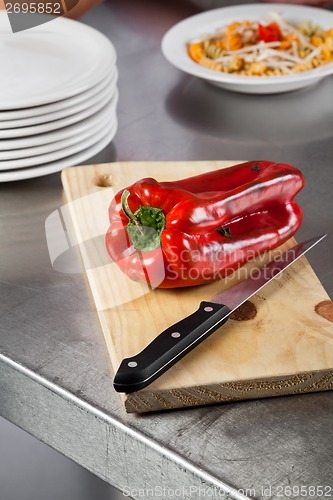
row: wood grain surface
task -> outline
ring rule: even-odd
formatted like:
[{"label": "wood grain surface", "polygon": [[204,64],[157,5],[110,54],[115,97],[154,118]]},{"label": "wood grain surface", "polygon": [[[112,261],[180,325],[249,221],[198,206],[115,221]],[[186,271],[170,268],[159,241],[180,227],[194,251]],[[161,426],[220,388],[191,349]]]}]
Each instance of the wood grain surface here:
[{"label": "wood grain surface", "polygon": [[[283,273],[282,277],[272,281],[221,328],[144,390],[122,396],[127,412],[143,412],[223,402],[333,389],[333,337],[332,302],[304,256]],[[168,290],[157,289],[150,291],[146,285],[132,282],[110,260],[105,248],[104,239],[108,226],[108,206],[113,195],[120,189],[143,177],[153,177],[159,180],[171,180],[229,166],[238,162],[217,161],[213,162],[127,162],[85,166],[66,169],[61,173],[67,205],[61,210],[71,246],[79,246],[83,264],[101,325],[110,361],[115,373],[123,358],[134,355],[166,328],[197,309],[199,303],[244,279],[253,267],[261,267],[278,253],[296,243],[292,238],[283,246],[242,267],[232,279],[192,288]]]}]

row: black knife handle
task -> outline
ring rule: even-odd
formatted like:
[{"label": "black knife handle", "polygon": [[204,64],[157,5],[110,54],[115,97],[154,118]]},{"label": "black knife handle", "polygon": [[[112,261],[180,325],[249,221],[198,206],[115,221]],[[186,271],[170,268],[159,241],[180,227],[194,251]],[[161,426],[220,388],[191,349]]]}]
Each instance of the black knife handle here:
[{"label": "black knife handle", "polygon": [[124,392],[129,393],[142,389],[151,383],[197,345],[227,321],[230,310],[227,306],[209,302],[201,302],[199,309],[197,311],[168,328],[155,338],[146,348],[136,355],[130,358],[125,358],[122,362],[115,376],[114,383],[114,387],[117,392]]}]

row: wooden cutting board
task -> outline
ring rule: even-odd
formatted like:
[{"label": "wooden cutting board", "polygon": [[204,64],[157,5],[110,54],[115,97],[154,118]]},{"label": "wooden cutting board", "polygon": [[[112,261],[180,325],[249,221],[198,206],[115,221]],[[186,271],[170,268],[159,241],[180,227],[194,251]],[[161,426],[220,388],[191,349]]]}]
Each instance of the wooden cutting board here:
[{"label": "wooden cutting board", "polygon": [[[232,401],[333,389],[333,314],[331,301],[304,256],[284,272],[281,278],[273,281],[254,297],[238,317],[232,319],[153,383],[143,390],[122,397],[128,412],[144,412]],[[102,328],[109,358],[115,372],[124,357],[132,356],[142,349],[157,335],[167,327],[196,310],[200,301],[209,299],[221,291],[235,284],[236,280],[183,289],[149,291],[146,286],[129,281],[109,258],[104,245],[104,236],[108,227],[108,205],[114,194],[120,189],[143,177],[153,177],[159,180],[172,180],[232,165],[237,162],[130,162],[85,166],[67,169],[61,173],[67,204],[62,210],[62,216],[67,228],[70,245],[79,244],[83,263]],[[281,248],[245,266],[239,274],[238,281],[243,280],[250,267],[265,265]],[[282,251],[296,243],[293,238],[283,246]]]}]

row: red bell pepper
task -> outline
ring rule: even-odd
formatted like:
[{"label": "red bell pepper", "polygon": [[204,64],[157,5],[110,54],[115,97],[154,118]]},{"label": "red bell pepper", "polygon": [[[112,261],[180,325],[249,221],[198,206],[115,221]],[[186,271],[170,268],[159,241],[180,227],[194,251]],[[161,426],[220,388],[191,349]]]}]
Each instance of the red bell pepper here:
[{"label": "red bell pepper", "polygon": [[[304,184],[302,172],[290,165],[265,161],[252,161],[178,181],[170,182],[158,182],[151,178],[142,179],[116,194],[109,207],[110,226],[106,236],[106,245],[109,255],[131,280],[147,282],[155,287],[168,288],[198,285],[222,278],[260,253],[270,250],[282,244],[296,232],[301,223],[301,210],[293,200]],[[163,272],[161,277],[161,264]]]},{"label": "red bell pepper", "polygon": [[259,23],[258,27],[258,31],[260,40],[265,42],[266,43],[270,42],[281,41],[282,39],[282,34],[279,25],[275,22],[273,22],[267,25],[263,25]]}]

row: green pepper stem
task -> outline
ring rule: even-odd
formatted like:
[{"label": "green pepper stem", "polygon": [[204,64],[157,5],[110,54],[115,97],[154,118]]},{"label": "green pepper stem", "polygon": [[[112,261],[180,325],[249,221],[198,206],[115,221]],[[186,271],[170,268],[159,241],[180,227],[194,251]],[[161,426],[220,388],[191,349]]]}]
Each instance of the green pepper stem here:
[{"label": "green pepper stem", "polygon": [[137,218],[131,210],[128,203],[128,197],[130,196],[130,192],[126,189],[122,192],[121,201],[122,208],[125,214],[133,223],[138,224],[139,222]]},{"label": "green pepper stem", "polygon": [[121,203],[123,211],[129,220],[126,229],[135,248],[142,251],[149,251],[159,247],[161,234],[165,227],[166,221],[162,209],[153,207],[141,206],[134,214],[128,205],[128,197],[130,196],[130,192],[126,189],[122,192]]},{"label": "green pepper stem", "polygon": [[139,233],[142,235],[144,234],[141,223],[140,222],[138,218],[132,211],[129,206],[128,201],[128,197],[130,196],[130,192],[126,189],[125,189],[122,194],[121,199],[122,208],[125,214],[129,219],[131,223],[135,225],[138,229]]}]

